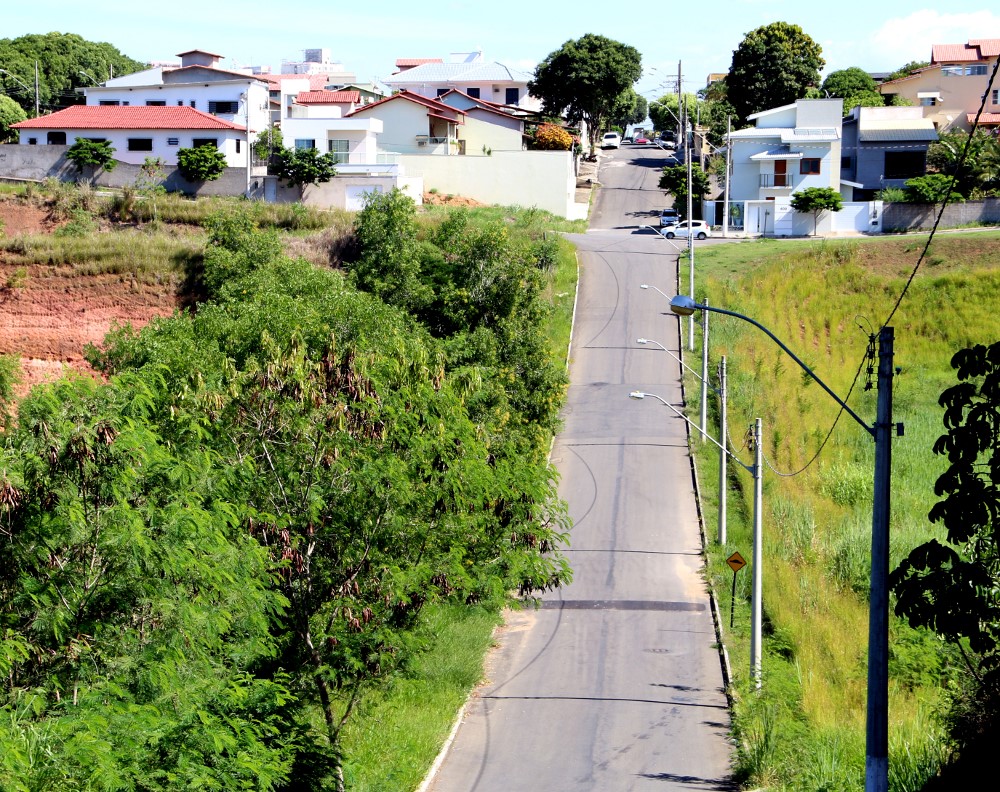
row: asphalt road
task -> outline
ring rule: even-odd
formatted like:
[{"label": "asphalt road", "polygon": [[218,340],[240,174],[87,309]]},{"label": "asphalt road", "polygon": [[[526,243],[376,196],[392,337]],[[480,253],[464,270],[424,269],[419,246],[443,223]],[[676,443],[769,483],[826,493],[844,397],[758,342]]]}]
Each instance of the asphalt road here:
[{"label": "asphalt road", "polygon": [[656,183],[666,152],[627,146],[601,161],[601,185],[589,233],[574,238],[581,252],[581,277],[572,353],[570,392],[551,459],[561,475],[560,494],[568,503],[574,524],[568,557],[574,569],[574,583],[545,597],[541,609],[514,613],[489,660],[486,682],[468,704],[465,718],[430,789],[436,792],[493,792],[602,790],[729,789],[729,716],[707,592],[701,576],[700,540],[683,422],[661,403],[627,399],[631,389],[650,391],[679,406],[679,365],[663,351],[634,344],[638,336],[653,338],[674,351],[678,349],[678,324],[661,295],[637,287],[649,282],[671,295],[676,289],[676,245],[639,227],[665,204]]}]

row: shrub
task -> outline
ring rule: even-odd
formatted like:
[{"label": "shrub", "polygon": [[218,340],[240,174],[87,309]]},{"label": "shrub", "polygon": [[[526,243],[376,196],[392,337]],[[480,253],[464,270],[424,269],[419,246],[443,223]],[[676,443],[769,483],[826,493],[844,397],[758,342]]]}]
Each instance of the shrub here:
[{"label": "shrub", "polygon": [[546,123],[539,126],[535,135],[535,144],[536,148],[544,150],[569,150],[573,143],[572,136],[564,129],[556,125]]},{"label": "shrub", "polygon": [[74,144],[67,150],[66,157],[75,164],[79,172],[83,173],[86,168],[90,167],[96,170],[103,169],[108,172],[112,171],[116,166],[117,162],[114,158],[115,150],[107,140],[90,140],[83,138],[78,138]]},{"label": "shrub", "polygon": [[914,203],[931,204],[946,201],[950,203],[964,201],[963,197],[959,192],[951,190],[953,182],[952,177],[941,174],[930,174],[908,180],[905,188],[909,201]]},{"label": "shrub", "polygon": [[177,155],[178,167],[183,177],[192,182],[200,182],[218,180],[227,167],[225,155],[216,148],[210,145],[204,145],[191,148],[180,149]]},{"label": "shrub", "polygon": [[277,175],[291,186],[300,186],[328,182],[336,175],[335,158],[330,154],[321,154],[314,148],[307,149],[284,149],[277,154]]}]

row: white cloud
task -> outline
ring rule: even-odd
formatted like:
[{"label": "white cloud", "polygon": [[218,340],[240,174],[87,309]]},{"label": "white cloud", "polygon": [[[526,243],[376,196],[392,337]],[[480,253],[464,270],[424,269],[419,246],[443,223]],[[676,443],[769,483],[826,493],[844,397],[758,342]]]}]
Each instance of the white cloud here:
[{"label": "white cloud", "polygon": [[889,19],[870,36],[871,57],[879,60],[872,67],[888,69],[896,68],[910,61],[930,59],[932,44],[962,44],[971,39],[986,38],[1000,38],[1000,16],[990,11],[979,11],[964,13],[945,13],[933,10],[923,9],[905,16]]}]

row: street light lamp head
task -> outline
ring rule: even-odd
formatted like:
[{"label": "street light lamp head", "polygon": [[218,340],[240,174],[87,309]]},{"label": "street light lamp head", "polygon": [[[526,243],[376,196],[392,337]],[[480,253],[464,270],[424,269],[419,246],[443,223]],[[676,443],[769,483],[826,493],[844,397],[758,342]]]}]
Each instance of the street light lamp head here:
[{"label": "street light lamp head", "polygon": [[635,343],[642,345],[649,343],[649,339],[643,338],[637,338]]},{"label": "street light lamp head", "polygon": [[646,394],[641,391],[633,391],[629,393],[629,398],[635,400],[641,400],[645,398]]},{"label": "street light lamp head", "polygon": [[690,296],[684,295],[678,295],[671,299],[670,304],[671,311],[676,314],[682,316],[691,316],[699,306]]},{"label": "street light lamp head", "polygon": [[640,289],[648,289],[650,288],[648,284],[640,284]]}]

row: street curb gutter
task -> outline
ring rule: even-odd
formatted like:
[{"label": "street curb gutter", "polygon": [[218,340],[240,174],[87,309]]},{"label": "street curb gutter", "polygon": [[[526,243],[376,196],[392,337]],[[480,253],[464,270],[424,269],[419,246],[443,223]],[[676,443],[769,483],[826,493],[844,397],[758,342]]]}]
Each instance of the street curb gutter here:
[{"label": "street curb gutter", "polygon": [[[437,774],[457,736],[458,729],[464,720],[466,710],[475,692],[475,688],[458,711],[451,729],[439,752],[420,785],[416,788],[415,792],[429,792]],[[580,263],[579,254],[575,253],[577,268],[577,278],[571,322],[570,336],[565,363],[567,374],[570,366],[580,287]],[[548,457],[550,463],[555,440],[554,434],[550,442]]]},{"label": "street curb gutter", "polygon": [[[721,616],[715,591],[707,571],[707,549],[708,543],[704,520],[704,513],[695,458],[692,452],[690,423],[684,422],[688,443],[692,480],[695,496],[703,558],[706,569],[705,580],[710,599],[712,616],[719,652],[724,685],[724,691],[731,710],[733,705],[732,684],[732,673],[727,649],[723,637]],[[682,405],[687,406],[687,399],[683,371],[681,371],[680,380]],[[679,338],[683,339],[682,317],[677,316]],[[679,344],[680,359],[684,359],[684,346],[683,341]],[[681,293],[679,286],[679,266],[678,268],[678,286],[677,293]]]}]

